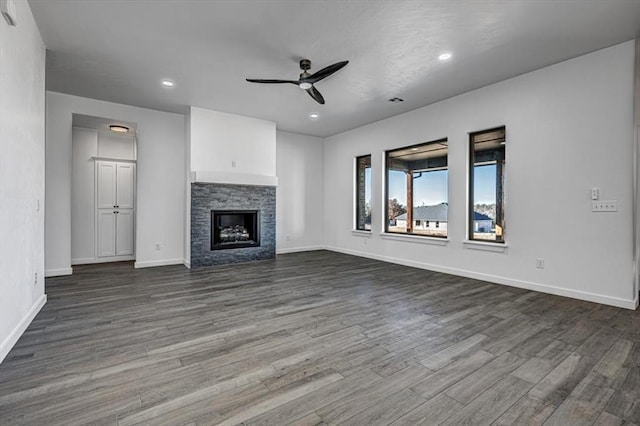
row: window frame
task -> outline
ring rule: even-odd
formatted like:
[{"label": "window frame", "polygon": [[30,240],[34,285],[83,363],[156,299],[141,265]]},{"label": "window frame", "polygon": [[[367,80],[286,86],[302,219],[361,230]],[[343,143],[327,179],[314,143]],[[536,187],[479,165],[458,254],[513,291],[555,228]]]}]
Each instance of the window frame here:
[{"label": "window frame", "polygon": [[[503,125],[483,130],[477,131],[469,133],[468,176],[468,192],[467,211],[468,215],[467,234],[468,242],[506,245],[505,232],[505,174],[506,152],[506,126]],[[475,193],[474,189],[475,167],[494,164],[497,166],[496,185],[496,215],[494,227],[501,226],[501,234],[499,240],[497,233],[495,239],[489,240],[474,237],[475,209]],[[475,146],[475,138],[480,135],[502,131],[503,139],[500,144],[502,147],[502,158],[488,161],[475,162],[476,153]]]},{"label": "window frame", "polygon": [[[362,185],[360,181],[360,168],[361,160],[368,158],[368,168],[371,169],[370,177],[372,180],[372,155],[370,154],[355,156],[355,205],[354,226],[354,230],[360,232],[371,232],[372,223],[370,223],[370,229],[365,229],[366,221],[366,171],[367,166],[365,165],[363,169]],[[360,200],[361,202],[360,193],[362,191],[364,192],[363,196],[365,205],[363,206],[365,217],[362,223],[362,227],[360,227]],[[370,204],[370,208],[372,208],[371,203]]]},{"label": "window frame", "polygon": [[[384,220],[383,227],[383,235],[416,237],[428,239],[430,238],[444,241],[448,241],[449,236],[448,229],[445,235],[441,236],[437,235],[428,235],[412,232],[395,232],[389,230],[389,154],[397,151],[420,147],[427,145],[441,143],[446,143],[447,147],[446,162],[446,166],[441,166],[420,170],[422,172],[430,172],[447,170],[447,204],[449,200],[449,173],[448,161],[449,141],[447,136],[433,140],[391,149],[384,151],[383,159],[384,166],[383,173],[384,185],[383,216]],[[424,221],[428,224],[430,221]],[[447,223],[448,221],[448,213],[447,215]],[[407,209],[410,207],[407,204]]]}]

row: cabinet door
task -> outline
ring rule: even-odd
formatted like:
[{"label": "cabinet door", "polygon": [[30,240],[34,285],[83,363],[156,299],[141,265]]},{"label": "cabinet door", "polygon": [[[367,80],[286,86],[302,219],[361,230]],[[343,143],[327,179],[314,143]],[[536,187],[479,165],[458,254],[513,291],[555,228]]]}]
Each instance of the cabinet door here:
[{"label": "cabinet door", "polygon": [[121,209],[129,209],[134,208],[134,190],[135,168],[135,164],[121,163],[117,163],[116,182],[116,205]]},{"label": "cabinet door", "polygon": [[116,205],[116,164],[111,162],[101,162],[97,162],[97,209],[106,208],[113,209]]},{"label": "cabinet door", "polygon": [[105,257],[114,256],[116,253],[116,216],[114,208],[108,209],[99,209],[97,216],[97,257]]},{"label": "cabinet door", "polygon": [[134,215],[132,209],[119,209],[117,214],[115,214],[116,218],[116,250],[115,254],[119,256],[122,255],[134,255]]}]

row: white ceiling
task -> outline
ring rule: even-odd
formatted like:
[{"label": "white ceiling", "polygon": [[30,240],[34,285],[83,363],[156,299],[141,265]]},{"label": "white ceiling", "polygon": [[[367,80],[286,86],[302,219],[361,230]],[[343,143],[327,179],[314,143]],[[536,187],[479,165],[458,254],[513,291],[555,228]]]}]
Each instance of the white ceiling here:
[{"label": "white ceiling", "polygon": [[[72,125],[75,127],[79,127],[87,129],[92,129],[115,136],[126,136],[130,137],[136,133],[137,127],[136,123],[99,117],[97,117],[79,114],[73,114],[72,121]],[[110,130],[110,125],[117,125],[127,127],[130,131],[124,134],[122,133],[114,132]]]},{"label": "white ceiling", "polygon": [[[184,114],[188,105],[276,121],[278,129],[324,137],[388,117],[589,52],[632,39],[640,35],[640,0],[527,0],[319,1],[271,0],[267,1],[105,0],[29,0],[47,49],[47,90]],[[327,101],[321,106],[295,85],[261,85],[245,82],[245,77],[298,79],[298,60],[304,58],[312,59],[311,73],[337,61],[350,60],[349,66],[316,85]],[[173,89],[162,88],[159,80],[169,77],[177,83]],[[449,50],[454,57],[447,62],[439,62],[438,55]],[[309,112],[318,112],[322,118],[314,122],[308,119]],[[387,100],[396,96],[406,101],[395,105]]]}]

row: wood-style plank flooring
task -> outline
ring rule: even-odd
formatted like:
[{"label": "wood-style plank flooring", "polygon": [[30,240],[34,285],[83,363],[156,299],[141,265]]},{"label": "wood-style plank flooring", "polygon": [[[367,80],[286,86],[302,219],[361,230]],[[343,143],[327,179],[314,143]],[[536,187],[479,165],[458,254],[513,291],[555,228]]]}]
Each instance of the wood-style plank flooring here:
[{"label": "wood-style plank flooring", "polygon": [[573,424],[640,425],[640,313],[341,254],[321,251],[278,256],[277,260],[194,270],[179,266],[134,270],[131,263],[74,267],[74,276],[46,280],[48,302],[0,367],[0,424],[53,425],[161,425],[242,424],[287,425],[343,424],[354,425]]}]

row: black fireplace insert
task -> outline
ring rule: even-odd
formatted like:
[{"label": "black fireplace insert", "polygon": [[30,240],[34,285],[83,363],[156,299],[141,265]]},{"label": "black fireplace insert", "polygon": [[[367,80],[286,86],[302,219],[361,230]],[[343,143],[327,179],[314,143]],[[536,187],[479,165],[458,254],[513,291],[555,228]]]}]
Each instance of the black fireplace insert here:
[{"label": "black fireplace insert", "polygon": [[235,249],[237,248],[256,247],[260,246],[259,211],[255,210],[211,210],[211,250]]}]

